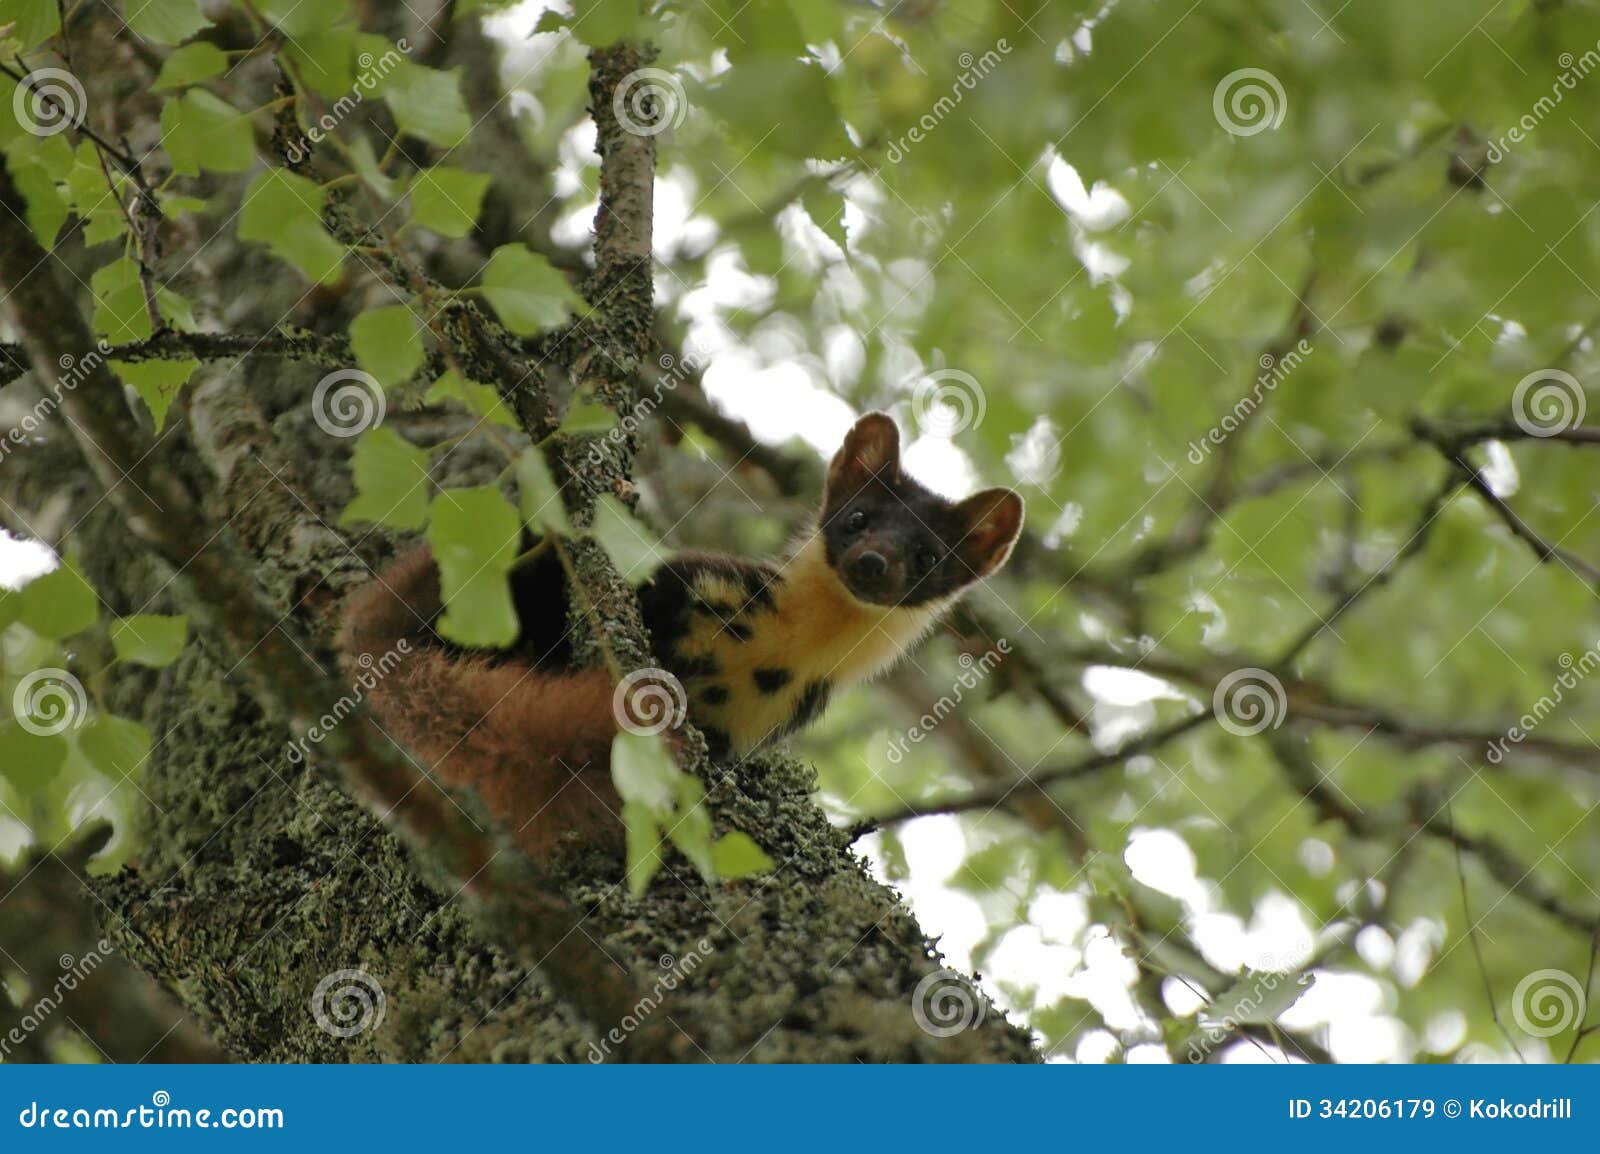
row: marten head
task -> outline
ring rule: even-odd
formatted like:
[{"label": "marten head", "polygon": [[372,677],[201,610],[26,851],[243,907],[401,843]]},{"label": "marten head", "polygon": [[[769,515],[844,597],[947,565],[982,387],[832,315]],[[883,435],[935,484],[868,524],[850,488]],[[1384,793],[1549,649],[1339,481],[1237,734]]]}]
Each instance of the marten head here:
[{"label": "marten head", "polygon": [[853,598],[872,604],[909,607],[953,597],[970,584],[996,571],[1007,559],[1021,531],[1024,511],[1021,496],[1007,488],[987,489],[959,502],[947,501],[901,473],[898,428],[887,414],[873,411],[858,419],[829,465],[820,526],[829,563]]}]

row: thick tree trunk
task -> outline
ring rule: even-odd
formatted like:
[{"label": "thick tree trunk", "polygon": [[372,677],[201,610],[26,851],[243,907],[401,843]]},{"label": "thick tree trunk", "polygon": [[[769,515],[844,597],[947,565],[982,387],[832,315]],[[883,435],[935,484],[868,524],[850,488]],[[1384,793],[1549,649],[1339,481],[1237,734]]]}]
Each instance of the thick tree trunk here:
[{"label": "thick tree trunk", "polygon": [[[931,1031],[918,1026],[944,1009],[936,951],[894,894],[875,882],[810,798],[811,772],[780,753],[729,766],[700,766],[718,827],[747,830],[780,864],[767,878],[709,887],[680,860],[671,862],[640,901],[628,898],[618,856],[579,846],[540,884],[574,916],[554,949],[605,959],[594,981],[638,994],[634,1001],[577,997],[571,970],[549,952],[507,949],[512,937],[473,913],[475,875],[440,867],[450,856],[410,848],[318,763],[289,755],[292,732],[278,703],[260,696],[226,637],[205,629],[171,668],[119,673],[108,704],[147,725],[157,742],[138,784],[148,803],[137,865],[95,883],[106,933],[122,955],[171,990],[236,1060],[591,1060],[624,1054],[637,1026],[658,1036],[647,1056],[700,1060],[1035,1060],[1029,1039],[962,981],[953,989],[971,1028]],[[321,366],[259,357],[230,372],[206,366],[146,464],[202,494],[202,509],[255,564],[237,580],[256,589],[288,629],[325,639],[338,598],[390,549],[381,535],[352,541],[332,527],[350,492],[344,445],[316,435],[306,403]],[[608,300],[566,367],[611,404],[626,405],[650,348],[649,191],[654,142],[620,135],[601,107],[601,139],[609,180],[590,295]],[[59,427],[45,441],[9,457],[1,487],[10,529],[54,541],[66,526],[107,606],[118,612],[196,608],[85,479],[84,461]],[[229,320],[296,315],[337,335],[346,320],[259,273],[260,255],[221,232],[191,275],[229,303]],[[631,665],[648,663],[631,597],[598,549],[577,550],[580,574],[607,612],[607,645]],[[623,490],[631,453],[620,452],[600,478],[569,468],[579,518],[598,492]],[[439,463],[439,482],[492,479],[494,466],[464,447]],[[638,58],[621,49],[597,58],[595,90],[601,97]],[[37,364],[50,347],[49,318],[15,313]],[[536,410],[544,400],[538,377],[501,386]],[[457,43],[480,71],[490,66],[489,48],[475,31]],[[472,798],[455,796],[481,827],[492,825]],[[118,126],[137,139],[150,124]],[[52,263],[32,276],[63,276]]]}]

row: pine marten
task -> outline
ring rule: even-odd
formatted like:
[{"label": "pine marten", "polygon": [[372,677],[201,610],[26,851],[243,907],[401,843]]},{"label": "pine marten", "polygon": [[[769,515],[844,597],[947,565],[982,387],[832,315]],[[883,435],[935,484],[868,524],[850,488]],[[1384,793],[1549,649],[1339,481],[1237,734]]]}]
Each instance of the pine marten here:
[{"label": "pine marten", "polygon": [[[959,502],[945,501],[902,473],[898,429],[886,413],[867,413],[857,421],[829,465],[820,516],[785,559],[762,562],[703,552],[672,556],[640,589],[640,605],[655,654],[686,692],[689,715],[717,755],[742,755],[814,721],[834,691],[880,673],[911,647],[966,588],[1003,565],[1022,530],[1023,501],[1009,488],[988,489]],[[385,654],[407,639],[413,652],[372,690],[367,700],[381,724],[444,781],[472,786],[530,856],[547,857],[565,830],[587,839],[620,830],[619,803],[609,775],[609,748],[618,728],[612,679],[603,669],[572,670],[566,574],[552,549],[540,550],[514,570],[510,581],[521,633],[505,651],[466,651],[443,640],[433,628],[442,610],[439,577],[427,545],[409,552],[351,596],[338,643],[346,665]]]}]

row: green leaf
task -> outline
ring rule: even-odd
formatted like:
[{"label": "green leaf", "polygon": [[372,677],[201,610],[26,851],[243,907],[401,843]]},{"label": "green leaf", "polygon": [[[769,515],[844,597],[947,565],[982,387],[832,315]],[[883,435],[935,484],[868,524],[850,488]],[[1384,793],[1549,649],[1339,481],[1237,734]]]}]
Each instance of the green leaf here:
[{"label": "green leaf", "polygon": [[55,181],[42,164],[8,158],[8,165],[12,178],[26,205],[26,218],[29,229],[42,247],[49,249],[54,246],[56,237],[69,214],[68,206],[58,190]]},{"label": "green leaf", "polygon": [[20,590],[21,605],[20,622],[45,638],[58,640],[75,634],[93,625],[99,616],[99,600],[93,589],[83,577],[73,560],[69,558],[57,568],[31,581]]},{"label": "green leaf", "polygon": [[442,165],[419,171],[409,191],[412,217],[415,222],[443,236],[457,238],[465,236],[472,230],[491,179],[488,174],[471,172]]},{"label": "green leaf", "polygon": [[[348,96],[357,84],[357,34],[354,25],[320,27],[294,35],[280,50],[304,83],[321,96],[335,102]],[[399,58],[398,49],[390,49],[391,58]]]},{"label": "green leaf", "polygon": [[93,326],[96,333],[115,343],[128,343],[147,339],[153,331],[137,261],[131,257],[124,256],[98,269],[91,277],[90,288],[95,303]]},{"label": "green leaf", "polygon": [[164,62],[153,85],[153,91],[164,91],[186,87],[224,73],[228,66],[227,57],[221,49],[207,41],[199,41],[176,49]]},{"label": "green leaf", "polygon": [[140,773],[152,747],[151,735],[143,725],[125,718],[99,714],[77,731],[76,740],[79,749],[96,769],[114,781]]},{"label": "green leaf", "polygon": [[433,384],[425,396],[427,403],[435,404],[453,400],[490,423],[514,430],[521,430],[514,415],[506,406],[498,391],[491,386],[462,378],[454,369],[448,369]]},{"label": "green leaf", "polygon": [[441,71],[403,60],[383,81],[381,90],[401,130],[444,148],[454,148],[466,137],[472,123],[461,94],[459,70]]},{"label": "green leaf", "polygon": [[1311,988],[1315,975],[1250,970],[1246,969],[1232,985],[1212,999],[1201,1014],[1206,1021],[1228,1020],[1233,1023],[1267,1025],[1273,1023]]},{"label": "green leaf", "polygon": [[679,795],[679,779],[685,776],[678,767],[665,741],[660,734],[636,733],[622,729],[614,736],[611,752],[611,774],[619,795],[623,800],[643,806],[665,823],[672,815]]},{"label": "green leaf", "polygon": [[483,293],[507,327],[519,336],[528,336],[563,323],[574,311],[584,307],[584,303],[563,274],[552,266],[546,258],[530,251],[523,244],[512,244],[496,248],[485,270],[482,281]]},{"label": "green leaf", "polygon": [[518,622],[507,576],[516,557],[521,534],[520,517],[496,486],[481,487],[445,490],[430,505],[428,537],[440,570],[445,611],[438,624],[438,632],[447,639],[472,648],[502,648],[511,644],[518,636]]},{"label": "green leaf", "polygon": [[427,452],[410,444],[392,429],[380,425],[363,433],[353,450],[351,468],[357,494],[341,515],[340,523],[346,525],[366,522],[382,524],[401,529],[418,529],[427,521],[431,491]]},{"label": "green leaf", "polygon": [[108,362],[113,371],[140,396],[149,410],[158,429],[164,429],[172,402],[200,364],[196,358],[170,361],[154,360],[131,362],[112,360]]},{"label": "green leaf", "polygon": [[113,621],[109,633],[118,660],[159,668],[169,665],[180,655],[187,638],[187,616],[135,615]]},{"label": "green leaf", "polygon": [[211,23],[201,14],[196,0],[127,0],[124,7],[124,18],[131,30],[141,36],[162,44],[178,44]]},{"label": "green leaf", "polygon": [[625,830],[626,852],[626,871],[630,896],[637,900],[647,891],[650,882],[663,866],[661,851],[662,839],[659,821],[648,807],[637,802],[623,802],[622,817]]},{"label": "green leaf", "polygon": [[570,535],[571,528],[560,493],[541,451],[536,446],[523,449],[516,462],[521,514],[525,522],[531,527],[566,536]]},{"label": "green leaf", "polygon": [[407,304],[368,310],[358,315],[349,325],[351,346],[359,364],[376,378],[386,390],[405,383],[422,367],[425,357],[418,320]]},{"label": "green leaf", "polygon": [[315,283],[330,283],[336,279],[345,255],[345,248],[328,234],[322,222],[325,195],[322,189],[310,180],[279,167],[263,173],[252,183],[241,205],[238,232],[241,239],[268,243],[275,254],[288,261]]},{"label": "green leaf", "polygon": [[703,784],[690,774],[679,773],[676,817],[668,824],[668,839],[689,859],[704,880],[711,882],[718,877],[714,859],[713,832],[710,810],[703,804],[705,793]]},{"label": "green leaf", "polygon": [[776,863],[749,835],[739,831],[732,831],[718,839],[713,848],[713,859],[716,875],[729,881],[770,872]]},{"label": "green leaf", "polygon": [[[25,797],[34,796],[43,791],[58,774],[71,749],[70,740],[62,734],[33,732],[16,723],[0,724],[0,778],[10,781],[17,791]],[[53,711],[65,703],[60,699],[46,702],[52,710],[51,714],[41,717],[30,716],[36,727],[53,728],[67,716]],[[0,716],[10,717],[9,705]]]},{"label": "green leaf", "polygon": [[561,421],[560,432],[567,435],[598,434],[608,433],[619,424],[618,414],[610,407],[590,400],[578,399],[571,403]]},{"label": "green leaf", "polygon": [[597,47],[605,47],[648,29],[643,6],[638,0],[575,0],[573,17],[567,25],[584,43]]},{"label": "green leaf", "polygon": [[246,172],[255,160],[254,143],[249,120],[236,109],[202,89],[191,89],[167,101],[162,110],[163,143],[177,175],[198,176],[201,170],[224,173]]},{"label": "green leaf", "polygon": [[601,545],[624,578],[636,586],[645,581],[666,558],[668,552],[657,537],[612,496],[604,495],[595,503],[594,522],[590,532]]},{"label": "green leaf", "polygon": [[16,23],[10,35],[15,37],[22,51],[30,50],[45,40],[55,36],[60,29],[58,0],[9,0],[0,9],[0,23]]}]

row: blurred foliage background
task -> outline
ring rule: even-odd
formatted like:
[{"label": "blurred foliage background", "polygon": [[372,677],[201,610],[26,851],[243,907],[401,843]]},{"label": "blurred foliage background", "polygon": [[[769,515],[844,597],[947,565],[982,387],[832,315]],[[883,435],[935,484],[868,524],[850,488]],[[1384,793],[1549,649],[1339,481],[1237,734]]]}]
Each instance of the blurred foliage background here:
[{"label": "blurred foliage background", "polygon": [[[953,496],[989,483],[1018,485],[1030,506],[1026,543],[964,613],[880,685],[847,695],[800,743],[840,824],[871,823],[860,843],[958,965],[968,965],[1057,1060],[1596,1058],[1592,981],[1600,911],[1600,710],[1599,433],[1585,423],[1600,312],[1600,6],[1586,0],[1218,0],[576,3],[569,8],[458,2],[449,17],[485,23],[504,48],[500,84],[540,183],[502,189],[533,263],[506,273],[541,318],[569,305],[550,273],[582,270],[598,187],[586,93],[588,46],[648,37],[672,127],[661,136],[654,245],[662,373],[641,459],[642,515],[669,544],[769,552],[804,523],[826,454],[857,411],[886,408],[902,423],[912,471]],[[283,276],[349,284],[319,211],[280,197],[263,224],[228,208],[265,170],[254,153],[272,118],[229,93],[230,75],[196,60],[200,78],[157,93],[178,214],[274,247]],[[97,709],[90,723],[58,738],[0,725],[0,794],[12,847],[53,842],[92,812],[127,824],[148,734]],[[3,144],[41,235],[86,228],[104,332],[115,342],[149,336],[125,221],[94,211],[92,145],[13,129]],[[6,696],[33,669],[172,659],[183,628],[165,617],[117,643],[70,563],[0,602]],[[481,272],[459,249],[485,190],[470,178],[438,177],[466,224],[418,196],[407,149],[334,127],[340,161],[373,188],[393,179],[404,245],[462,290]],[[407,60],[363,115],[460,173],[486,173],[459,89],[482,81]],[[351,88],[352,53],[383,53],[363,4],[254,4],[329,80],[311,86],[329,103]],[[160,62],[214,37],[235,8],[151,0],[127,25]],[[428,335],[382,320],[356,355],[402,399]],[[56,3],[6,0],[4,60],[44,61]],[[160,311],[181,329],[197,295],[178,281]],[[171,384],[133,375],[160,423]],[[138,848],[128,837],[99,860],[112,867]]]}]

